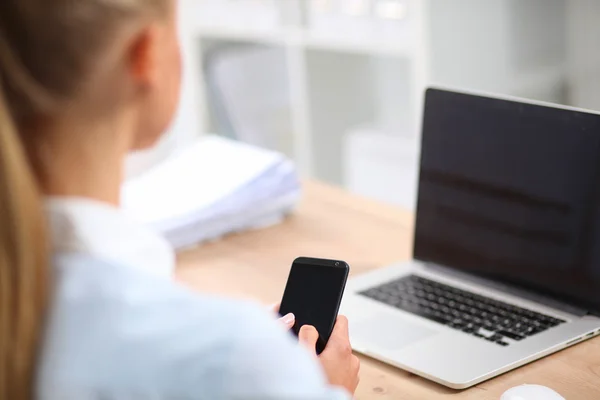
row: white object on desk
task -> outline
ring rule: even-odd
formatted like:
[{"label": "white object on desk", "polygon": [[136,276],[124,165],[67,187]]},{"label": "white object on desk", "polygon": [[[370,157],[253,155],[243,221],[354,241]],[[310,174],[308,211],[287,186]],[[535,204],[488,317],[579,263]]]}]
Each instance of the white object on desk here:
[{"label": "white object on desk", "polygon": [[144,174],[126,182],[123,189],[122,203],[125,210],[138,220],[151,226],[163,234],[174,246],[179,248],[214,239],[228,233],[260,227],[279,221],[294,208],[299,198],[300,188],[294,165],[281,154],[215,136],[205,136],[184,151],[163,162]]},{"label": "white object on desk", "polygon": [[553,390],[547,387],[539,385],[522,385],[510,389],[502,395],[501,400],[567,400],[559,394]]}]

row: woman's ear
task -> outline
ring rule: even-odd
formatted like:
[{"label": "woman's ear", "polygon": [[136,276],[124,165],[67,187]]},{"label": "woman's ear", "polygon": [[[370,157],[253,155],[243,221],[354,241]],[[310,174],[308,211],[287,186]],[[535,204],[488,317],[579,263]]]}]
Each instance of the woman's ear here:
[{"label": "woman's ear", "polygon": [[135,109],[137,110],[137,122],[135,135],[131,144],[131,150],[138,150],[147,148],[155,144],[168,127],[175,113],[178,102],[181,79],[181,56],[177,32],[176,14],[172,13],[171,18],[158,21],[154,24],[149,25],[138,33],[129,44],[127,72],[133,85]]},{"label": "woman's ear", "polygon": [[139,87],[144,88],[155,86],[159,78],[160,31],[159,27],[151,25],[146,27],[135,36],[134,36],[128,49],[128,71],[130,76]]}]

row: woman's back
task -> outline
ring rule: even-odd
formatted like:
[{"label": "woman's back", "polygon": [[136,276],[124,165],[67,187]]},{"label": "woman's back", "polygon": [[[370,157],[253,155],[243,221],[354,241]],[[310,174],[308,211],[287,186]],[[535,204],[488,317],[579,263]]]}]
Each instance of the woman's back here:
[{"label": "woman's back", "polygon": [[38,391],[39,399],[52,400],[98,398],[109,400],[136,399],[316,399],[345,398],[343,391],[327,387],[323,375],[314,359],[302,348],[260,307],[250,303],[197,294],[173,282],[166,260],[173,259],[172,251],[163,239],[131,221],[118,210],[97,202],[54,198],[46,203],[54,254],[53,265],[54,287],[39,372]]}]

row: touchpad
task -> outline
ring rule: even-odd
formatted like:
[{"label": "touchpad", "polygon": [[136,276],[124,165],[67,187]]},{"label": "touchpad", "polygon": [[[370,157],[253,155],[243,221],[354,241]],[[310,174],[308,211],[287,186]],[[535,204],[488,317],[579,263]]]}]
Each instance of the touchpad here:
[{"label": "touchpad", "polygon": [[364,344],[372,343],[380,347],[393,350],[398,350],[423,339],[440,332],[397,318],[391,320],[388,314],[379,314],[355,322],[354,325],[350,320],[350,330],[351,336],[358,339]]}]

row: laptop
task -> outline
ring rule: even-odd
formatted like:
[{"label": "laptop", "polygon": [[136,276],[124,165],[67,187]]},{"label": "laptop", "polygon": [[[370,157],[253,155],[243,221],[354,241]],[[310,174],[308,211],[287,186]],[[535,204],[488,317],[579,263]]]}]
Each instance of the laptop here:
[{"label": "laptop", "polygon": [[425,95],[417,203],[412,260],[363,274],[349,280],[341,312],[349,317],[352,346],[356,351],[455,389],[463,389],[600,334],[600,115],[589,111],[535,102],[430,88]]}]

